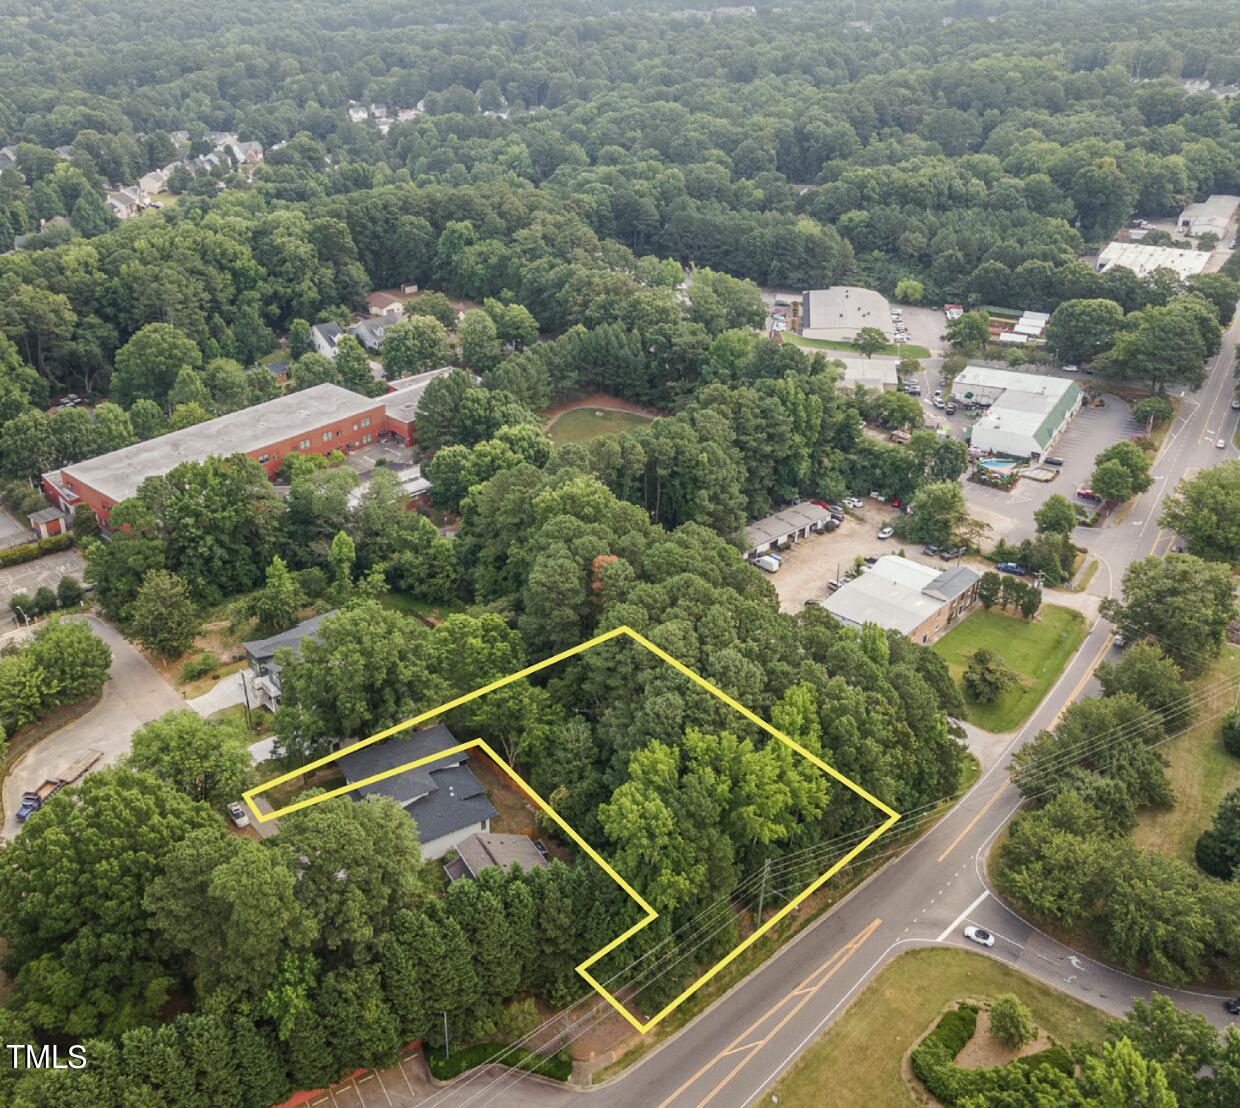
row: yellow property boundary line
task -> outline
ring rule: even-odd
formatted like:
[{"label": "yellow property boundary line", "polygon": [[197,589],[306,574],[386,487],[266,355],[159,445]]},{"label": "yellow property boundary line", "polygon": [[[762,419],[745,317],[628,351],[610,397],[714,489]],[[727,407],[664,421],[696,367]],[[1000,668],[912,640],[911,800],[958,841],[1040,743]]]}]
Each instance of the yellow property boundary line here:
[{"label": "yellow property boundary line", "polygon": [[[468,749],[481,749],[546,812],[559,828],[611,877],[646,915],[575,968],[578,973],[641,1034],[645,1034],[762,937],[901,818],[897,812],[628,626],[620,626],[560,653],[279,776],[243,793],[243,798],[257,822],[266,822]],[[482,739],[475,739],[350,784],[341,786],[266,814],[257,808],[254,798],[271,788],[305,774],[350,753],[431,720],[484,695],[532,675],[620,636],[627,636],[765,732],[780,741],[885,814],[885,821],[651,1018],[643,1023],[624,1004],[589,972],[591,967],[657,918],[658,914],[603,857],[557,814],[543,798]]]}]

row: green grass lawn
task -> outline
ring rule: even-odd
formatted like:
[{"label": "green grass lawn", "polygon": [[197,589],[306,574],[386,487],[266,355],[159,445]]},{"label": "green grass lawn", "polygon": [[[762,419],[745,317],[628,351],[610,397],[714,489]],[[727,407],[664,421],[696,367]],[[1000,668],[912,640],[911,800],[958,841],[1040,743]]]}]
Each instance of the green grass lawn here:
[{"label": "green grass lawn", "polygon": [[782,1108],[816,1108],[829,1102],[832,1108],[890,1108],[916,1103],[900,1072],[903,1055],[948,1003],[969,997],[986,1000],[1011,991],[1030,1007],[1036,1024],[1060,1042],[1099,1041],[1105,1033],[1106,1014],[983,955],[947,949],[923,949],[901,954],[870,983],[843,1016],[805,1052],[772,1090]]},{"label": "green grass lawn", "polygon": [[604,435],[625,433],[647,426],[652,420],[646,416],[625,411],[590,408],[583,408],[566,412],[554,421],[547,433],[556,445],[585,442]]},{"label": "green grass lawn", "polygon": [[995,608],[975,611],[933,645],[933,649],[947,662],[953,679],[959,681],[971,652],[984,647],[999,655],[1020,678],[1020,683],[990,704],[967,703],[969,721],[988,731],[1000,733],[1012,730],[1024,722],[1041,701],[1085,638],[1087,631],[1085,618],[1075,610],[1044,603],[1035,621],[1029,622]]},{"label": "green grass lawn", "polygon": [[[830,340],[808,339],[785,332],[785,340],[797,346],[810,349],[832,350],[851,353],[860,356],[861,353],[853,343]],[[878,354],[899,357],[925,358],[930,356],[930,350],[926,347],[914,344],[889,344],[877,352]]]},{"label": "green grass lawn", "polygon": [[[1235,688],[1225,686],[1212,690],[1198,706],[1196,716],[1201,721],[1164,745],[1162,750],[1169,762],[1168,775],[1175,797],[1175,804],[1167,809],[1148,809],[1138,815],[1134,837],[1137,847],[1193,862],[1196,839],[1211,824],[1221,798],[1231,789],[1240,788],[1240,760],[1229,755],[1223,748],[1220,736],[1221,718],[1208,719],[1235,705]],[[1200,692],[1240,673],[1240,649],[1229,648],[1194,685]]]}]

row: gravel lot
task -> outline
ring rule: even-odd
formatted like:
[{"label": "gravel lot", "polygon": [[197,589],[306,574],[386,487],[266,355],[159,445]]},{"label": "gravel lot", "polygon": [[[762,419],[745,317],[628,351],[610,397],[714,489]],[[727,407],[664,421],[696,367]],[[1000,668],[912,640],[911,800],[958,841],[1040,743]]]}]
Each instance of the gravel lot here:
[{"label": "gravel lot", "polygon": [[[847,572],[857,557],[876,556],[899,553],[901,545],[898,539],[878,540],[876,536],[879,529],[899,513],[886,505],[866,498],[863,509],[850,511],[844,522],[834,533],[815,535],[796,544],[781,554],[783,561],[780,570],[771,577],[780,599],[781,610],[791,613],[800,612],[807,601],[824,599],[828,594],[826,582]],[[939,561],[921,555],[921,546],[904,546],[906,556],[937,566]]]}]

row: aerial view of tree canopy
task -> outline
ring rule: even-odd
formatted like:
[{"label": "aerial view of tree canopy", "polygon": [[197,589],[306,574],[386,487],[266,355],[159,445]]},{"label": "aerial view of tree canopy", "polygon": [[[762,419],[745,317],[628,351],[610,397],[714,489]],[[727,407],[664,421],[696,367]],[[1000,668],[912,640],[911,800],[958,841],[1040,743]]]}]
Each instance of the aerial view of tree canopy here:
[{"label": "aerial view of tree canopy", "polygon": [[[1240,101],[1210,90],[1240,82],[1240,25],[1213,0],[796,0],[779,9],[672,10],[656,0],[409,0],[387,5],[68,1],[37,8],[0,0],[0,493],[26,499],[42,473],[328,384],[377,398],[393,379],[441,369],[418,399],[415,435],[368,469],[338,450],[180,461],[96,517],[83,506],[74,529],[94,610],[169,673],[213,635],[230,650],[321,616],[315,635],[276,653],[281,703],[261,720],[264,759],[290,770],[621,625],[633,629],[901,813],[936,812],[967,776],[964,693],[939,655],[893,631],[842,625],[815,603],[791,613],[741,550],[745,524],[794,503],[872,493],[907,505],[893,542],[974,543],[984,535],[962,491],[968,447],[923,424],[929,401],[845,386],[832,347],[765,330],[770,300],[843,283],[930,308],[963,306],[941,340],[959,362],[980,352],[1001,305],[1048,313],[1047,353],[1152,393],[1135,410],[1151,429],[1188,410],[1174,394],[1201,386],[1240,292],[1238,263],[1192,278],[1093,266],[1101,246],[1135,218],[1166,218],[1213,193],[1240,193]],[[336,796],[281,817],[275,835],[232,834],[226,806],[265,778],[248,701],[222,717],[173,712],[136,727],[122,760],[53,795],[0,850],[1,1022],[12,1040],[86,1044],[90,1072],[0,1071],[5,1104],[268,1104],[398,1058],[414,1039],[430,1049],[513,1040],[524,1013],[548,1014],[588,992],[574,967],[636,919],[625,896],[549,826],[550,865],[449,882],[393,799]],[[620,638],[444,715],[456,733],[485,737],[660,913],[600,968],[622,976],[657,950],[663,971],[633,981],[625,1002],[650,1015],[874,826],[875,809],[632,642]],[[999,882],[1039,918],[1092,925],[1113,961],[1174,984],[1236,973],[1237,833],[1235,793],[1202,836],[1210,877],[1137,848],[1125,837],[1145,809],[1171,803],[1161,746],[1236,617],[1229,566],[1240,560],[1234,463],[1182,483],[1163,507],[1189,552],[1132,563],[1101,610],[1136,647],[1098,672],[1105,695],[1073,705],[1018,754],[1012,776],[1031,803],[1001,847]],[[112,655],[86,623],[69,616],[2,660],[4,735],[99,694]],[[1074,572],[1077,508],[1053,495],[1033,514],[1037,535],[1005,549],[1051,588]],[[1123,441],[1098,452],[1092,487],[1118,505],[1155,481],[1141,444]],[[969,702],[989,703],[1023,680],[996,650],[975,650],[962,677]],[[615,402],[616,433],[557,437],[555,418],[584,397]],[[1035,619],[1042,590],[990,572],[980,601]],[[414,504],[395,459],[424,466],[430,505]],[[1014,1003],[994,1033],[1020,1043],[1035,1031]],[[888,336],[864,326],[853,346],[879,367]],[[124,191],[154,173],[153,203],[127,211]],[[728,918],[704,938],[691,924],[722,903]]]}]

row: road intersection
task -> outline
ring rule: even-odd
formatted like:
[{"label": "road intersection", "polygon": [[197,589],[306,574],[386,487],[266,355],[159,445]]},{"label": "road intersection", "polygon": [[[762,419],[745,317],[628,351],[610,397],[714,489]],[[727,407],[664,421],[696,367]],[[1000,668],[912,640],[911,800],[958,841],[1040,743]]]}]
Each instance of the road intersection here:
[{"label": "road intersection", "polygon": [[[708,1009],[620,1075],[589,1090],[557,1089],[498,1067],[481,1069],[429,1098],[435,1106],[601,1104],[638,1108],[735,1108],[754,1103],[891,958],[911,947],[942,944],[973,947],[960,934],[968,922],[992,931],[998,942],[987,954],[1118,1016],[1137,998],[1159,991],[1222,1027],[1228,1020],[1218,993],[1166,989],[1094,961],[1054,940],[1006,906],[988,885],[985,862],[990,847],[1021,803],[1008,774],[1012,754],[1043,729],[1051,727],[1068,704],[1096,690],[1092,672],[1114,650],[1112,628],[1099,619],[1059,680],[1026,725],[1005,741],[971,742],[983,765],[978,781],[944,818]],[[1185,399],[1154,469],[1154,485],[1134,502],[1126,520],[1089,533],[1089,547],[1106,571],[1096,575],[1090,589],[1103,596],[1117,592],[1126,565],[1150,554],[1165,554],[1176,538],[1158,525],[1162,503],[1182,478],[1235,455],[1236,414],[1230,407],[1239,322],[1233,322],[1196,398]]]}]

